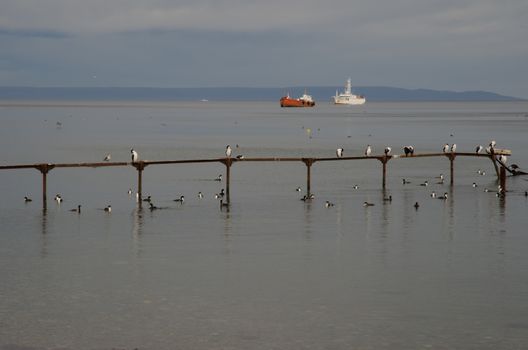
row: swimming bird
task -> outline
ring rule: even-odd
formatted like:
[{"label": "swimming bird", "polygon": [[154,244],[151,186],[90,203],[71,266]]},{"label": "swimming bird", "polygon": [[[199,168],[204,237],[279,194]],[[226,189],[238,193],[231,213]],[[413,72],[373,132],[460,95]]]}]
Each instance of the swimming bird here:
[{"label": "swimming bird", "polygon": [[443,147],[443,153],[447,153],[449,150],[449,145],[447,142]]},{"label": "swimming bird", "polygon": [[112,210],[111,205],[109,205],[103,209],[104,211],[110,213]]},{"label": "swimming bird", "polygon": [[525,191],[524,194],[525,197],[528,197],[528,191]]},{"label": "swimming bird", "polygon": [[201,191],[199,192],[198,193],[198,197],[199,199],[203,199],[203,195]]},{"label": "swimming bird", "polygon": [[336,155],[338,158],[342,158],[343,154],[343,148],[337,148],[336,151]]},{"label": "swimming bird", "polygon": [[150,204],[151,200],[151,195],[150,195],[146,198],[142,200],[145,202],[149,202]]},{"label": "swimming bird", "polygon": [[372,151],[372,147],[369,145],[367,145],[367,146],[364,153],[365,155],[365,156],[369,157],[370,156]]},{"label": "swimming bird", "polygon": [[472,184],[472,188],[473,186],[474,188],[478,186],[477,185],[474,181]]},{"label": "swimming bird", "polygon": [[441,196],[437,197],[438,199],[447,200],[448,198],[448,193],[446,192]]},{"label": "swimming bird", "polygon": [[297,187],[296,190],[297,192],[301,192],[302,191],[301,187]]},{"label": "swimming bird", "polygon": [[457,145],[456,144],[452,144],[451,149],[450,148],[451,153],[454,153],[456,151]]},{"label": "swimming bird", "polygon": [[391,147],[387,147],[389,146],[385,147],[384,152],[384,153],[387,157],[391,152]]},{"label": "swimming bird", "polygon": [[476,154],[478,154],[482,151],[483,147],[481,145],[477,145],[475,150]]},{"label": "swimming bird", "polygon": [[129,196],[132,195],[132,190],[130,187],[127,192],[127,193]]},{"label": "swimming bird", "polygon": [[31,202],[32,200],[32,199],[26,196],[25,195],[24,199],[25,202],[28,203],[26,202]]},{"label": "swimming bird", "polygon": [[183,204],[185,199],[183,195],[181,195],[180,198],[174,199],[175,202],[181,202],[179,203]]},{"label": "swimming bird", "polygon": [[138,161],[138,157],[139,157],[137,152],[133,149],[131,149],[131,157],[132,163],[134,163]]},{"label": "swimming bird", "polygon": [[59,194],[57,194],[54,199],[58,204],[62,203],[63,199]]},{"label": "swimming bird", "polygon": [[149,204],[149,208],[151,211],[159,209],[159,207],[155,206],[151,201]]},{"label": "swimming bird", "polygon": [[512,164],[510,167],[514,170],[520,169],[518,168],[520,167],[516,164]]},{"label": "swimming bird", "polygon": [[384,197],[383,200],[384,201],[392,202],[392,195],[387,196],[389,197]]},{"label": "swimming bird", "polygon": [[489,192],[489,190],[490,189],[486,188],[485,187],[484,192]]},{"label": "swimming bird", "polygon": [[353,188],[354,189],[359,189],[359,186],[358,185],[354,185]]},{"label": "swimming bird", "polygon": [[412,183],[404,178],[402,180],[403,185],[408,184]]},{"label": "swimming bird", "polygon": [[222,174],[219,174],[217,178],[215,178],[215,181],[222,181]]},{"label": "swimming bird", "polygon": [[437,196],[435,191],[432,191],[430,195],[432,199],[433,198],[436,198]]},{"label": "swimming bird", "polygon": [[370,206],[374,206],[375,204],[374,203],[370,203],[366,201],[363,203],[363,206],[367,207]]},{"label": "swimming bird", "polygon": [[416,209],[418,209],[420,205],[419,204],[418,202],[415,202],[414,207]]},{"label": "swimming bird", "polygon": [[76,212],[80,214],[81,212],[81,205],[78,205],[77,208],[71,209],[68,211],[72,212]]},{"label": "swimming bird", "polygon": [[418,185],[422,186],[428,186],[428,181],[424,181],[424,182]]},{"label": "swimming bird", "polygon": [[104,161],[110,161],[111,159],[111,154],[109,153],[107,154],[106,154],[103,160]]},{"label": "swimming bird", "polygon": [[219,203],[220,203],[220,207],[221,211],[223,207],[224,209],[224,207],[227,208],[229,207],[229,203],[226,202],[225,204],[223,201],[223,199],[221,199]]},{"label": "swimming bird", "polygon": [[231,157],[232,149],[230,145],[227,145],[226,148],[225,153],[227,158]]},{"label": "swimming bird", "polygon": [[326,208],[333,207],[334,205],[334,203],[327,201],[325,202],[325,206]]}]

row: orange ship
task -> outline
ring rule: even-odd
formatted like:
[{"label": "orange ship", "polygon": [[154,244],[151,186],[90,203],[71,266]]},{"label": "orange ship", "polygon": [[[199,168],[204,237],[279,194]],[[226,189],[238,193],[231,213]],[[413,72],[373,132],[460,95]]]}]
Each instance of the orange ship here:
[{"label": "orange ship", "polygon": [[311,107],[315,106],[315,103],[310,95],[306,95],[306,91],[301,97],[296,99],[292,98],[288,95],[281,98],[280,101],[280,106],[283,107]]}]

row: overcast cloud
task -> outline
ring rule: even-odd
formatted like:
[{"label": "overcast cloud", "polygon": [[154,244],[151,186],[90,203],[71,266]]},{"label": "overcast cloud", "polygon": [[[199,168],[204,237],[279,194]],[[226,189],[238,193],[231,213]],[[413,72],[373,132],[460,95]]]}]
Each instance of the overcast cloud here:
[{"label": "overcast cloud", "polygon": [[384,0],[359,1],[351,0],[304,1],[178,0],[0,0],[0,85],[53,86],[148,86],[187,87],[210,86],[271,86],[314,85],[341,86],[349,75],[355,85],[461,90],[484,90],[528,98],[528,20],[528,2],[524,0]]}]

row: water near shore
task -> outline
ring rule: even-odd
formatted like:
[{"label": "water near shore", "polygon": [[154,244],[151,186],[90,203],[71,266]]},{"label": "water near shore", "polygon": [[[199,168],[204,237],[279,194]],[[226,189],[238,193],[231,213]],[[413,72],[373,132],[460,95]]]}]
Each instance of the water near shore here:
[{"label": "water near shore", "polygon": [[[65,200],[60,206],[51,200],[45,214],[40,207],[41,175],[37,170],[0,170],[0,349],[381,349],[520,349],[528,346],[528,236],[526,228],[528,177],[507,178],[509,192],[504,200],[483,189],[496,190],[496,179],[490,160],[460,157],[455,160],[455,186],[437,184],[439,174],[450,174],[447,158],[397,159],[389,161],[387,191],[381,191],[381,163],[373,160],[313,164],[312,189],[316,197],[311,203],[302,202],[296,188],[306,186],[306,167],[301,163],[243,163],[232,166],[231,210],[220,211],[215,195],[225,184],[212,180],[226,170],[222,164],[148,166],[143,173],[143,190],[163,210],[140,210],[127,189],[137,189],[135,168],[55,169],[48,174],[48,198],[60,193]],[[113,161],[128,161],[132,147],[146,160],[162,160],[223,157],[226,143],[247,157],[333,157],[337,147],[343,147],[347,156],[360,155],[369,143],[378,155],[386,145],[398,153],[404,145],[414,145],[416,152],[439,152],[444,143],[456,143],[460,152],[472,152],[477,144],[487,145],[494,138],[500,147],[514,151],[509,161],[528,169],[528,103],[372,103],[352,108],[320,103],[312,109],[280,109],[277,103],[180,102],[176,103],[39,103],[0,106],[0,164],[99,162],[109,152]],[[430,192],[448,193],[448,200],[431,199]],[[187,199],[183,205],[172,200],[182,195]],[[82,205],[81,215],[68,210]],[[24,203],[23,196],[31,196],[34,202]],[[325,209],[326,199],[336,204]],[[112,204],[111,214],[101,209]],[[364,200],[376,205],[363,208]],[[382,201],[391,194],[393,202]],[[403,186],[402,177],[412,182]],[[418,186],[427,180],[430,186]]]}]

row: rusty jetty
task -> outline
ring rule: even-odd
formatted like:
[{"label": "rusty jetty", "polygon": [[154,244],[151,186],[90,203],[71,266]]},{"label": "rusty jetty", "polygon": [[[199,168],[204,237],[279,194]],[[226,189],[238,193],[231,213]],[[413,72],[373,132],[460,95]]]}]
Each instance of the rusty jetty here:
[{"label": "rusty jetty", "polygon": [[471,153],[455,152],[433,153],[403,154],[387,155],[389,154],[363,156],[318,158],[310,157],[274,157],[252,158],[233,158],[229,156],[221,158],[177,160],[161,160],[157,161],[141,160],[130,162],[73,163],[55,164],[48,163],[15,165],[0,165],[0,170],[12,170],[34,168],[42,173],[42,205],[46,210],[47,202],[47,191],[46,186],[48,173],[52,170],[62,168],[132,167],[136,169],[138,176],[137,190],[139,198],[139,205],[141,205],[142,193],[143,172],[147,166],[161,165],[180,164],[213,163],[218,162],[224,164],[226,168],[226,203],[230,204],[230,176],[231,168],[234,163],[255,162],[301,162],[305,164],[307,170],[306,179],[306,195],[311,196],[311,167],[317,162],[349,161],[370,159],[379,161],[382,165],[382,189],[386,188],[387,164],[392,159],[411,159],[427,157],[443,157],[448,159],[450,163],[450,185],[454,185],[454,162],[457,157],[477,157],[489,159],[493,165],[502,189],[506,190],[506,171],[516,174],[500,160],[500,156],[510,156],[512,151],[504,149],[492,149],[490,153]]}]

